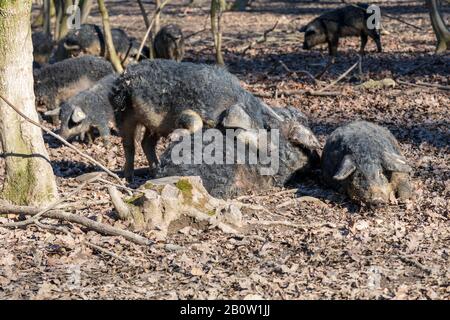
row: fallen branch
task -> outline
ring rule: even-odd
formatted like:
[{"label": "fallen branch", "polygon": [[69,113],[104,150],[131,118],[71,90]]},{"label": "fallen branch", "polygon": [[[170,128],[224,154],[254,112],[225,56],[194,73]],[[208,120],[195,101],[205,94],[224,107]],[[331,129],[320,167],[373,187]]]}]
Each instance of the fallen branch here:
[{"label": "fallen branch", "polygon": [[400,84],[412,86],[417,87],[426,87],[433,88],[446,91],[450,91],[450,86],[446,86],[435,84],[419,82],[420,83],[413,83],[400,80],[396,80],[396,82]]},{"label": "fallen branch", "polygon": [[289,73],[294,74],[301,74],[305,75],[310,78],[313,82],[315,84],[317,83],[317,79],[310,73],[308,71],[302,70],[298,70],[294,71],[287,67],[287,66],[283,61],[279,60],[279,62],[284,69]]},{"label": "fallen branch", "polygon": [[55,201],[32,217],[23,221],[17,222],[0,224],[0,226],[4,227],[11,228],[26,226],[26,225],[38,222],[38,219],[46,213],[51,210],[57,207],[57,206],[65,201],[82,190],[87,184],[95,179],[98,175],[86,181],[74,190],[64,197],[61,198]]},{"label": "fallen branch", "polygon": [[[121,229],[102,223],[92,220],[82,216],[58,210],[50,210],[50,211],[43,213],[43,217],[75,223],[94,231],[99,232],[97,233],[113,236],[120,236],[131,242],[142,245],[153,245],[152,241],[144,237],[129,231]],[[20,206],[0,202],[0,214],[14,214],[18,215],[22,214],[27,215],[37,215],[41,210],[40,208],[25,206]]]},{"label": "fallen branch", "polygon": [[170,0],[166,0],[156,9],[152,17],[150,24],[147,29],[146,33],[142,41],[137,54],[137,58],[141,56],[141,53],[150,34],[152,29],[155,22],[155,18],[159,15],[164,6],[167,5]]},{"label": "fallen branch", "polygon": [[260,220],[251,220],[250,219],[249,224],[256,224],[268,226],[274,225],[278,225],[291,227],[301,229],[305,229],[305,227],[301,225],[296,224],[288,221],[278,221]]},{"label": "fallen branch", "polygon": [[90,156],[84,153],[70,143],[59,135],[54,133],[49,129],[42,125],[34,121],[24,114],[16,107],[3,96],[0,93],[0,98],[17,113],[23,118],[27,121],[40,128],[61,142],[66,146],[78,153],[81,156],[97,166],[107,173],[118,181],[120,185],[124,186],[124,184],[120,178],[115,174],[99,162],[94,159]]},{"label": "fallen branch", "polygon": [[319,90],[318,93],[324,92],[335,85],[340,81],[346,77],[349,73],[361,63],[361,56],[359,60],[348,69],[340,76],[335,80],[325,87]]},{"label": "fallen branch", "polygon": [[[306,89],[304,90],[283,90],[277,91],[277,95],[292,96],[301,95],[322,96],[337,96],[341,95],[341,92],[333,91],[328,91],[326,92],[322,90],[320,91],[315,91],[310,89]],[[253,93],[255,96],[267,98],[273,98],[275,94],[269,93]]]},{"label": "fallen branch", "polygon": [[323,201],[317,198],[309,196],[300,196],[302,197],[290,199],[276,206],[276,209],[280,209],[290,205],[293,204],[295,204],[301,202],[314,202],[321,205],[321,206],[326,205]]},{"label": "fallen branch", "polygon": [[265,31],[264,32],[262,36],[256,40],[252,42],[248,45],[242,50],[242,54],[246,54],[246,52],[255,46],[255,45],[263,43],[267,41],[267,36],[276,29],[280,21],[280,19],[278,19],[273,27]]},{"label": "fallen branch", "polygon": [[194,32],[190,34],[185,37],[184,36],[184,40],[186,40],[199,34],[204,32],[208,30],[208,28],[204,27],[204,28],[198,31]]},{"label": "fallen branch", "polygon": [[82,242],[89,247],[100,252],[108,255],[116,259],[125,263],[129,263],[131,262],[127,259],[123,258],[111,251],[102,247],[86,241]]},{"label": "fallen branch", "polygon": [[317,74],[316,74],[315,78],[319,80],[320,80],[320,79],[329,69],[334,63],[336,58],[332,57],[325,67],[324,67],[322,71]]}]

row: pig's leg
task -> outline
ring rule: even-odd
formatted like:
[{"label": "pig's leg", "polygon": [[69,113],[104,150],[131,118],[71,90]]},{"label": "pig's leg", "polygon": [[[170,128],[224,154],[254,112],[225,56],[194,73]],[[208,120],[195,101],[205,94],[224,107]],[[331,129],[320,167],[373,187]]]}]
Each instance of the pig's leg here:
[{"label": "pig's leg", "polygon": [[125,118],[120,131],[121,132],[123,148],[124,148],[125,158],[124,175],[128,182],[132,182],[134,177],[134,167],[135,149],[135,145],[134,141],[136,126],[136,121],[133,117],[129,116],[130,117]]},{"label": "pig's leg", "polygon": [[363,55],[364,55],[365,46],[366,46],[368,40],[368,36],[365,34],[361,34],[361,43],[360,54]]},{"label": "pig's leg", "polygon": [[379,52],[383,52],[382,51],[381,39],[379,31],[375,30],[368,35],[375,41],[377,47],[377,51]]},{"label": "pig's leg", "polygon": [[159,162],[156,153],[156,146],[159,139],[160,138],[156,135],[149,133],[147,129],[142,140],[141,145],[146,156],[147,160],[149,164],[149,170],[151,175],[153,175],[153,171],[157,166]]},{"label": "pig's leg", "polygon": [[402,200],[409,199],[412,195],[412,191],[413,189],[411,183],[410,177],[407,173],[393,172],[392,171],[391,180],[391,184],[393,189],[396,193],[397,197]]},{"label": "pig's leg", "polygon": [[109,146],[110,144],[109,137],[110,139],[110,130],[108,126],[103,124],[98,127],[98,130],[102,141],[105,146]]},{"label": "pig's leg", "polygon": [[328,35],[328,47],[330,56],[335,57],[336,57],[338,53],[337,50],[338,47],[339,37],[330,33]]},{"label": "pig's leg", "polygon": [[93,129],[89,129],[86,134],[87,139],[87,143],[90,145],[93,144],[94,140],[94,134],[92,130]]}]

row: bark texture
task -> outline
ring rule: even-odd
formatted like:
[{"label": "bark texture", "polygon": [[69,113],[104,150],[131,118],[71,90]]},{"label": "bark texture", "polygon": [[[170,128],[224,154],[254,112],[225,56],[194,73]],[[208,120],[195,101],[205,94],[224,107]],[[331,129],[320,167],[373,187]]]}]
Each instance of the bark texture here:
[{"label": "bark texture", "polygon": [[[40,129],[24,120],[0,98],[0,137],[3,154],[6,164],[6,175],[1,197],[16,204],[41,204],[51,201],[57,197],[56,183]],[[38,121],[38,117],[35,107],[35,100],[33,88],[31,27],[30,22],[31,0],[0,0],[0,94],[17,106],[23,113],[33,120]]]}]

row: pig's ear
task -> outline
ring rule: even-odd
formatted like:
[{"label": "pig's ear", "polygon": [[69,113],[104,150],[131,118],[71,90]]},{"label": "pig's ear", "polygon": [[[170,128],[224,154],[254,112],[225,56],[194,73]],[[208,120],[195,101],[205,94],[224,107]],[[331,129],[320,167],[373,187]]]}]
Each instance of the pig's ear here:
[{"label": "pig's ear", "polygon": [[87,117],[85,113],[81,108],[77,107],[75,107],[71,117],[73,122],[76,123],[78,123],[85,119]]},{"label": "pig's ear", "polygon": [[411,168],[407,163],[405,158],[401,155],[394,153],[384,152],[383,155],[383,166],[386,170],[390,171],[399,172],[411,172]]},{"label": "pig's ear", "polygon": [[318,140],[310,129],[298,123],[293,125],[288,134],[288,138],[292,143],[306,147],[307,149],[314,150],[321,148],[320,144]]},{"label": "pig's ear", "polygon": [[249,115],[244,109],[244,105],[239,103],[234,105],[233,105],[227,109],[224,113],[223,120],[222,118],[221,124],[226,128],[239,128],[247,130],[252,128],[252,121]]},{"label": "pig's ear", "polygon": [[307,28],[307,25],[304,26],[299,29],[299,32],[303,32],[302,33],[306,32]]},{"label": "pig's ear", "polygon": [[336,180],[340,181],[345,179],[351,175],[356,169],[356,167],[352,158],[350,155],[346,155],[342,160],[342,161],[337,171],[333,177]]}]

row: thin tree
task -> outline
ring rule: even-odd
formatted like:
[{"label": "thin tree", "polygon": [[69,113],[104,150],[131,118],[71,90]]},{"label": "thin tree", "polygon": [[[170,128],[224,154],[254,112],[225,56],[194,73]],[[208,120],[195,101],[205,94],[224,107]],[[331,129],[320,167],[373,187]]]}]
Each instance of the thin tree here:
[{"label": "thin tree", "polygon": [[226,0],[211,0],[210,19],[211,17],[211,29],[213,34],[216,56],[216,63],[220,65],[224,65],[224,61],[222,53],[222,28],[221,23],[222,19],[222,15],[226,8],[227,7]]},{"label": "thin tree", "polygon": [[85,23],[91,11],[93,4],[93,0],[80,0],[81,21],[82,24]]},{"label": "thin tree", "polygon": [[439,11],[438,5],[436,0],[427,0],[427,4],[430,13],[431,23],[437,39],[436,53],[441,53],[445,51],[450,48],[450,31],[447,27]]},{"label": "thin tree", "polygon": [[[159,13],[155,15],[155,20],[153,30],[153,35],[155,35],[159,32],[160,28],[161,12],[159,12]],[[155,0],[155,12],[160,6],[161,8],[161,0]]]},{"label": "thin tree", "polygon": [[41,129],[27,122],[5,103],[5,98],[18,107],[22,113],[38,122],[38,116],[35,106],[35,100],[33,86],[31,26],[31,0],[12,1],[8,0],[0,0],[0,135],[1,145],[5,161],[6,175],[1,194],[2,198],[16,204],[34,205],[47,203],[55,199],[58,195],[55,179],[43,139]]},{"label": "thin tree", "polygon": [[109,19],[109,15],[103,0],[98,0],[98,4],[99,8],[102,18],[104,32],[108,58],[114,67],[117,72],[121,73],[123,72],[123,68],[114,46],[111,30]]},{"label": "thin tree", "polygon": [[70,7],[74,5],[73,4],[72,0],[54,0],[55,2],[56,15],[55,32],[55,39],[58,40],[62,39],[69,31],[69,27],[68,20],[69,20],[71,16],[71,12]]},{"label": "thin tree", "polygon": [[43,28],[44,32],[47,36],[51,36],[51,0],[43,0]]}]

